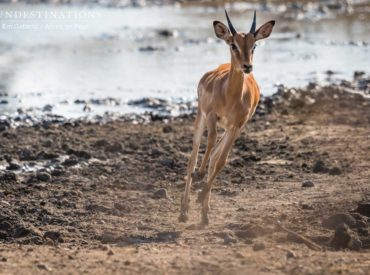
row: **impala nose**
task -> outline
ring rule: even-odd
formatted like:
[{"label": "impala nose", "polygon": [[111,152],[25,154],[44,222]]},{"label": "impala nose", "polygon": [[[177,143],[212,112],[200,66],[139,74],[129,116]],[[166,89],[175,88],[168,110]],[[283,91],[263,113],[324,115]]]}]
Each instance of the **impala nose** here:
[{"label": "impala nose", "polygon": [[244,64],[243,67],[243,71],[246,73],[250,73],[252,71],[253,67],[254,66],[250,65]]}]

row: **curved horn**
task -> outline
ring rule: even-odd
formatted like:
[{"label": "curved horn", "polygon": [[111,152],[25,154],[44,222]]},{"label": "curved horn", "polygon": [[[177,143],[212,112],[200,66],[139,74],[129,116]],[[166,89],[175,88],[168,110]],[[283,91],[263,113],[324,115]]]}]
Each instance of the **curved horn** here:
[{"label": "curved horn", "polygon": [[225,9],[225,12],[229,28],[233,36],[234,35],[237,33],[231,22],[227,12]]},{"label": "curved horn", "polygon": [[250,31],[251,34],[254,34],[256,31],[256,11],[255,9],[254,14],[252,25]]}]

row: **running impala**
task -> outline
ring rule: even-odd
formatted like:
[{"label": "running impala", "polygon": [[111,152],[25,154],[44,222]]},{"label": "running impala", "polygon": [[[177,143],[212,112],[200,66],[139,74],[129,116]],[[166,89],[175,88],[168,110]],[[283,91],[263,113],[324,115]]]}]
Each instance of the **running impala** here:
[{"label": "running impala", "polygon": [[[191,183],[202,180],[206,173],[206,168],[209,160],[207,180],[198,196],[198,201],[202,206],[202,224],[208,224],[208,217],[210,193],[214,180],[224,166],[234,141],[238,138],[244,126],[253,115],[260,98],[259,88],[252,74],[253,68],[253,57],[256,41],[269,37],[276,21],[269,21],[256,30],[256,13],[255,11],[251,28],[248,33],[237,32],[233,26],[228,15],[225,10],[228,27],[220,21],[214,21],[213,25],[216,36],[226,42],[230,49],[231,63],[221,65],[216,69],[205,74],[201,79],[198,86],[198,108],[196,118],[192,152],[188,164],[185,191],[182,197],[181,204],[180,222],[186,222],[188,218],[189,199]],[[207,147],[199,170],[195,171],[199,147],[205,126],[208,128]],[[217,124],[224,129],[224,133],[217,143]]]}]

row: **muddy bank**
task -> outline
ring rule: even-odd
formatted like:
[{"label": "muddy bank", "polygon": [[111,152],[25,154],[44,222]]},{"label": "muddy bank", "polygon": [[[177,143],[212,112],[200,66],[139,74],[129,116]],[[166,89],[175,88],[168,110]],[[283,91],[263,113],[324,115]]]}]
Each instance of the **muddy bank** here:
[{"label": "muddy bank", "polygon": [[[193,114],[175,118],[155,119],[142,123],[121,120],[58,122],[15,127],[3,127],[0,136],[0,240],[2,244],[0,265],[5,274],[34,271],[63,273],[72,271],[146,273],[212,273],[216,272],[241,274],[247,270],[253,273],[294,273],[298,274],[339,271],[347,273],[362,274],[369,272],[367,261],[370,249],[369,182],[370,174],[370,101],[360,94],[351,92],[341,85],[324,87],[311,85],[304,89],[290,89],[282,87],[276,95],[263,99],[256,115],[236,142],[226,167],[219,177],[212,193],[210,225],[204,228],[198,227],[199,207],[195,202],[196,193],[202,184],[193,186],[191,197],[190,223],[180,225],[177,220],[187,161],[191,150]],[[313,242],[322,251],[310,250],[297,234]],[[276,226],[278,221],[294,235]],[[205,138],[200,151],[205,150]]]}]

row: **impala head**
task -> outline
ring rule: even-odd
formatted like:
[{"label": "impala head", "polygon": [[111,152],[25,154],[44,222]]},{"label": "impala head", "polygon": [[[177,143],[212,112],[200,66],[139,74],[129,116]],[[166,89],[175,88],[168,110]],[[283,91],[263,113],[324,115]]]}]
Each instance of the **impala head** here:
[{"label": "impala head", "polygon": [[247,74],[253,71],[253,57],[255,46],[256,48],[255,42],[262,39],[269,37],[275,24],[275,21],[270,21],[264,24],[258,29],[256,31],[256,12],[254,12],[254,16],[251,28],[248,33],[240,33],[235,30],[227,13],[225,9],[226,18],[228,23],[228,27],[220,21],[214,21],[213,24],[216,36],[219,38],[224,40],[230,47],[232,59],[237,68],[240,68],[243,72]]}]

